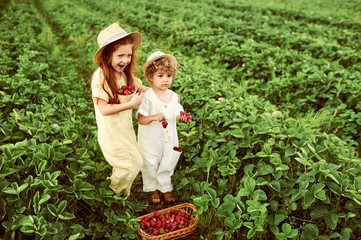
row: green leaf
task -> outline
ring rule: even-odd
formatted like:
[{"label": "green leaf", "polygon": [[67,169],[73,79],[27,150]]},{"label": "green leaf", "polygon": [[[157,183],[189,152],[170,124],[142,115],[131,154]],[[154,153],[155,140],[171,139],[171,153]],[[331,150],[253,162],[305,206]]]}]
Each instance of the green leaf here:
[{"label": "green leaf", "polygon": [[57,214],[61,214],[65,209],[67,205],[67,201],[65,200],[64,200],[60,202],[57,209]]},{"label": "green leaf", "polygon": [[360,194],[361,192],[361,177],[359,176],[357,178],[356,176],[354,180],[355,184],[355,187]]},{"label": "green leaf", "polygon": [[292,229],[288,236],[288,238],[292,238],[291,239],[296,237],[298,234],[298,229]]},{"label": "green leaf", "polygon": [[317,238],[319,234],[319,230],[317,226],[312,224],[306,224],[303,228],[304,231],[302,232],[301,239],[310,240],[316,239]]},{"label": "green leaf", "polygon": [[37,213],[40,211],[39,196],[39,191],[37,191],[33,198],[34,205],[33,203],[34,212]]},{"label": "green leaf", "polygon": [[268,157],[269,155],[262,151],[261,152],[257,152],[256,156],[259,157]]},{"label": "green leaf", "polygon": [[255,180],[252,178],[247,176],[245,179],[244,184],[245,189],[250,193],[252,193],[254,191],[255,187]]},{"label": "green leaf", "polygon": [[303,202],[302,201],[303,207],[304,209],[308,209],[316,199],[313,194],[313,193],[307,190],[306,191],[304,195]]},{"label": "green leaf", "polygon": [[208,192],[209,196],[211,196],[212,199],[216,199],[217,195],[217,194],[216,190],[213,189],[209,187],[205,190]]},{"label": "green leaf", "polygon": [[6,201],[2,198],[0,198],[0,220],[2,220],[6,215]]},{"label": "green leaf", "polygon": [[44,203],[50,199],[52,197],[48,194],[42,194],[41,198],[39,202],[40,205]]},{"label": "green leaf", "polygon": [[324,190],[321,190],[321,191],[315,194],[315,197],[325,202],[328,200],[328,196],[327,198],[326,193]]},{"label": "green leaf", "polygon": [[23,233],[27,233],[30,234],[35,232],[36,230],[33,224],[31,223],[26,223],[28,224],[23,224],[22,228],[21,226],[21,230]]},{"label": "green leaf", "polygon": [[251,115],[248,117],[248,121],[253,124],[256,122],[256,118],[258,118],[256,116],[252,114],[253,115]]},{"label": "green leaf", "polygon": [[10,160],[12,159],[12,154],[11,150],[7,147],[4,147],[3,151],[4,151],[6,157]]},{"label": "green leaf", "polygon": [[343,228],[341,231],[342,238],[341,236],[340,240],[345,240],[350,239],[352,231],[352,229],[348,228]]},{"label": "green leaf", "polygon": [[47,208],[52,215],[56,217],[58,216],[57,210],[55,206],[53,204],[49,204],[48,203]]},{"label": "green leaf", "polygon": [[274,223],[277,227],[285,218],[285,215],[283,214],[276,214],[274,218]]},{"label": "green leaf", "polygon": [[63,220],[69,220],[75,218],[75,215],[71,213],[67,212],[64,212],[60,214],[59,213],[58,217]]},{"label": "green leaf", "polygon": [[255,234],[255,230],[256,229],[252,228],[248,231],[247,236],[248,240],[249,239],[253,237]]},{"label": "green leaf", "polygon": [[211,201],[211,202],[214,208],[217,209],[220,203],[220,199],[218,198],[216,198]]},{"label": "green leaf", "polygon": [[278,192],[280,192],[281,189],[280,182],[276,180],[275,180],[271,182],[270,183],[270,187],[277,191]]},{"label": "green leaf", "polygon": [[75,240],[79,238],[81,234],[82,233],[76,233],[78,234],[71,235],[68,240]]},{"label": "green leaf", "polygon": [[313,184],[312,187],[312,192],[315,194],[319,192],[324,188],[325,184],[321,183],[316,183],[318,184]]},{"label": "green leaf", "polygon": [[341,195],[342,192],[340,186],[335,183],[331,182],[327,183],[327,184],[330,190],[338,195]]},{"label": "green leaf", "polygon": [[333,230],[337,227],[338,219],[338,215],[334,213],[332,213],[324,217],[325,222],[329,228]]},{"label": "green leaf", "polygon": [[285,151],[285,155],[286,157],[293,156],[295,154],[293,149],[289,147],[287,147]]},{"label": "green leaf", "polygon": [[17,191],[10,187],[6,187],[1,191],[7,194],[17,195]]},{"label": "green leaf", "polygon": [[19,194],[27,188],[29,184],[27,183],[22,184],[17,190],[18,195]]},{"label": "green leaf", "polygon": [[287,237],[291,231],[291,229],[292,229],[290,224],[286,223],[285,222],[282,226],[282,230],[285,234]]},{"label": "green leaf", "polygon": [[265,143],[263,147],[264,147],[265,152],[269,155],[271,155],[272,151],[271,147],[266,143]]},{"label": "green leaf", "polygon": [[236,129],[231,131],[230,130],[230,134],[235,137],[238,138],[242,139],[243,137],[244,139],[244,134],[242,130],[238,129]]}]

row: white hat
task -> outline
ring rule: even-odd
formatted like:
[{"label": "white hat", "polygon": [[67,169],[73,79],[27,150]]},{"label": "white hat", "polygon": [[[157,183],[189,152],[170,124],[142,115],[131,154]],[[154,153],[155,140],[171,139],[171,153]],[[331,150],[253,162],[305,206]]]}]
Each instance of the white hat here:
[{"label": "white hat", "polygon": [[143,67],[143,72],[145,73],[147,68],[148,68],[150,64],[151,64],[156,60],[162,57],[164,57],[169,58],[169,59],[177,64],[178,64],[177,60],[172,55],[166,54],[160,51],[157,51],[153,53],[148,57],[146,62]]},{"label": "white hat", "polygon": [[94,58],[94,62],[95,64],[99,64],[101,62],[100,57],[102,52],[107,45],[118,40],[127,36],[131,36],[133,39],[133,46],[135,50],[138,48],[142,40],[141,34],[138,32],[134,32],[128,33],[123,29],[120,27],[118,23],[114,23],[109,26],[100,32],[97,38],[97,40],[99,47],[98,51],[95,53]]}]

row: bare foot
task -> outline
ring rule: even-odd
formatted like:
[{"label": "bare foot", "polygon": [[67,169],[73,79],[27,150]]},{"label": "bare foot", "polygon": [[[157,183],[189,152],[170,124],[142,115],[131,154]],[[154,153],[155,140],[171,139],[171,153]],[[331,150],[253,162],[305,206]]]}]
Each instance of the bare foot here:
[{"label": "bare foot", "polygon": [[151,198],[152,202],[155,203],[160,203],[160,197],[159,190],[156,190],[152,193]]},{"label": "bare foot", "polygon": [[163,194],[164,200],[168,203],[174,202],[175,200],[175,199],[172,193],[170,192],[166,192],[164,193]]}]

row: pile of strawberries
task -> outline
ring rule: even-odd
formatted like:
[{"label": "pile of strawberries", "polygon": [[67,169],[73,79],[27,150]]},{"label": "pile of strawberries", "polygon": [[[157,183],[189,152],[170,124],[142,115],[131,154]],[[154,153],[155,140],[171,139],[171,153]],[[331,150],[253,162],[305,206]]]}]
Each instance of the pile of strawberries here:
[{"label": "pile of strawberries", "polygon": [[189,227],[191,218],[189,214],[178,210],[171,210],[171,213],[161,214],[157,211],[155,211],[153,216],[143,218],[139,223],[142,230],[151,236],[155,236],[182,229]]},{"label": "pile of strawberries", "polygon": [[130,95],[135,92],[135,86],[133,85],[129,85],[131,86],[123,86],[118,90],[118,94],[123,95]]},{"label": "pile of strawberries", "polygon": [[180,111],[180,115],[183,116],[185,116],[187,120],[187,122],[190,122],[191,121],[191,117],[190,113],[187,113],[183,111]]}]

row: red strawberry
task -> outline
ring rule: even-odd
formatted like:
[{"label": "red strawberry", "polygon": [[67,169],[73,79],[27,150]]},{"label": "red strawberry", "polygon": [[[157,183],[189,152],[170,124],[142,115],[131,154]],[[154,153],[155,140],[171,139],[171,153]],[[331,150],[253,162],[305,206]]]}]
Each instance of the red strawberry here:
[{"label": "red strawberry", "polygon": [[[179,147],[175,147],[177,146],[173,147],[173,150],[180,152],[182,152],[182,147],[180,144]],[[178,214],[178,213],[177,212],[177,214]]]},{"label": "red strawberry", "polygon": [[160,216],[160,214],[157,210],[156,212],[155,210],[154,215],[156,218]]},{"label": "red strawberry", "polygon": [[163,128],[166,128],[168,124],[168,122],[164,121],[162,122]]},{"label": "red strawberry", "polygon": [[171,226],[170,232],[171,231],[173,231],[177,229],[177,227],[175,223],[174,222]]},{"label": "red strawberry", "polygon": [[180,116],[185,116],[188,123],[189,122],[191,121],[191,117],[190,113],[187,113],[183,111],[180,111]]},{"label": "red strawberry", "polygon": [[128,88],[128,90],[133,91],[135,90],[135,86],[134,85],[130,85]]},{"label": "red strawberry", "polygon": [[131,94],[126,88],[123,92],[124,95],[130,95]]}]

